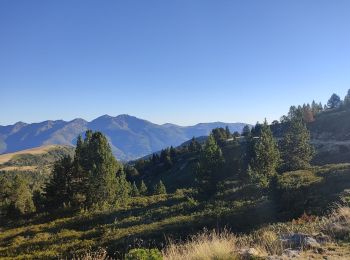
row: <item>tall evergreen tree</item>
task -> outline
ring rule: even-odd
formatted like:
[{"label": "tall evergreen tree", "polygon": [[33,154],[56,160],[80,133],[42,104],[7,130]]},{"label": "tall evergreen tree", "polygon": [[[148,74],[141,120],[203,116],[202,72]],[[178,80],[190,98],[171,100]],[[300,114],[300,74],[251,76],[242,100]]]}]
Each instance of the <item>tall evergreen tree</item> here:
[{"label": "tall evergreen tree", "polygon": [[70,205],[73,199],[74,195],[74,188],[73,190],[74,182],[72,178],[73,176],[73,168],[72,159],[69,155],[55,162],[53,169],[51,181],[47,184],[46,188],[47,206],[52,207],[60,207],[64,205]]},{"label": "tall evergreen tree", "polygon": [[20,175],[16,175],[14,179],[14,181],[11,192],[10,198],[11,204],[11,208],[14,212],[18,214],[23,215],[30,213],[35,212],[35,208],[33,200],[33,196],[30,189],[29,185],[26,179]]},{"label": "tall evergreen tree", "polygon": [[334,93],[328,101],[327,105],[329,109],[332,109],[337,108],[341,106],[341,101],[340,97],[336,94]]},{"label": "tall evergreen tree", "polygon": [[313,156],[314,150],[310,143],[310,134],[305,124],[301,120],[295,119],[291,121],[289,126],[281,142],[281,150],[283,165],[283,170],[294,170],[305,169],[310,167],[310,162]]},{"label": "tall evergreen tree", "polygon": [[222,178],[224,162],[225,162],[222,152],[220,148],[216,142],[213,135],[210,135],[200,155],[200,159],[197,171],[197,180],[199,193],[206,196],[211,196],[217,191],[217,187],[219,183]]},{"label": "tall evergreen tree", "polygon": [[276,170],[278,166],[280,160],[280,156],[277,144],[274,138],[271,130],[265,119],[264,123],[261,127],[260,135],[254,146],[254,154],[250,166],[251,168],[248,167],[248,173],[252,181],[258,184],[263,187],[267,187],[272,177],[276,174]]},{"label": "tall evergreen tree", "polygon": [[250,135],[251,133],[251,127],[250,129],[249,125],[245,125],[242,131],[242,136],[246,137]]},{"label": "tall evergreen tree", "polygon": [[162,181],[160,180],[158,184],[155,185],[154,189],[154,193],[155,195],[166,194],[166,188]]},{"label": "tall evergreen tree", "polygon": [[190,152],[197,152],[201,149],[201,145],[199,143],[195,138],[194,136],[191,140],[190,144],[189,144],[188,148]]},{"label": "tall evergreen tree", "polygon": [[93,204],[108,203],[110,204],[114,202],[116,198],[116,193],[117,189],[123,187],[118,187],[116,175],[120,170],[122,166],[118,163],[113,154],[107,139],[101,132],[96,132],[91,135],[91,138],[86,140],[85,143],[87,150],[88,163],[90,166],[86,171],[90,173],[90,181],[89,190],[87,194],[87,198],[88,204],[92,205]]},{"label": "tall evergreen tree", "polygon": [[350,89],[349,89],[346,96],[345,96],[344,101],[344,105],[347,109],[348,108],[350,107]]},{"label": "tall evergreen tree", "polygon": [[148,189],[146,185],[142,179],[139,190],[140,194],[141,195],[145,196],[148,195]]},{"label": "tall evergreen tree", "polygon": [[228,126],[225,127],[226,138],[228,139],[232,137],[232,135]]},{"label": "tall evergreen tree", "polygon": [[73,206],[85,206],[89,207],[93,205],[113,204],[117,201],[125,198],[125,194],[129,194],[131,188],[130,183],[126,181],[122,166],[117,161],[113,155],[107,139],[101,132],[86,131],[84,140],[79,136],[77,140],[77,144],[73,161],[68,157],[62,159],[54,166],[53,177],[47,188],[47,195],[48,201],[52,201],[56,205],[69,204]]},{"label": "tall evergreen tree", "polygon": [[134,197],[136,197],[140,195],[139,189],[137,187],[135,182],[133,182],[131,190],[131,195]]}]

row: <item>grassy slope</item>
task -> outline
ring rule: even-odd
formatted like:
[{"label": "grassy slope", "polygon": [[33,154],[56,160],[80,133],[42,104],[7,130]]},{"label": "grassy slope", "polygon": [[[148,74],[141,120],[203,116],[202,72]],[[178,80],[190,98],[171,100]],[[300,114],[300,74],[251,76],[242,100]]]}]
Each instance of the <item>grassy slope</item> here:
[{"label": "grassy slope", "polygon": [[[194,233],[205,227],[211,228],[228,226],[235,232],[248,231],[257,228],[265,223],[276,222],[281,219],[290,219],[295,216],[286,216],[283,207],[279,207],[273,200],[265,196],[258,196],[257,191],[248,186],[243,186],[235,180],[230,180],[225,184],[226,188],[225,193],[218,196],[214,202],[199,203],[192,198],[192,192],[187,190],[178,191],[174,194],[134,198],[126,206],[116,209],[79,214],[61,212],[50,216],[41,215],[29,220],[17,221],[0,228],[0,258],[19,259],[27,259],[41,257],[47,257],[68,256],[74,253],[82,252],[89,248],[106,247],[111,254],[116,251],[125,252],[131,247],[162,247],[166,237],[178,238]],[[298,174],[292,173],[280,182],[283,187],[282,204],[287,200],[291,207],[295,205],[301,213],[305,211],[310,214],[324,214],[327,210],[327,206],[336,200],[343,191],[350,188],[350,164],[319,167],[315,170],[314,176],[301,176],[301,180],[309,179],[306,184],[293,191],[294,197],[283,197],[291,192],[288,188],[292,182],[298,182]],[[302,195],[300,200],[298,193]]]},{"label": "grassy slope", "polygon": [[72,154],[74,148],[69,146],[55,145],[49,145],[21,151],[13,153],[4,154],[0,155],[0,171],[35,171],[39,168],[43,168],[43,166],[50,166],[56,160],[64,155]]}]

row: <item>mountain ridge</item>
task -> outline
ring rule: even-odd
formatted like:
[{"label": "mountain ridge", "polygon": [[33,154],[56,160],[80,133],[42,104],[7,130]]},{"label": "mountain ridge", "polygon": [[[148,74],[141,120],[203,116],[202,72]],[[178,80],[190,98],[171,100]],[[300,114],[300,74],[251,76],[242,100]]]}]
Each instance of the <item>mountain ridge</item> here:
[{"label": "mountain ridge", "polygon": [[113,152],[118,159],[123,160],[131,160],[139,158],[162,149],[169,146],[177,146],[193,137],[208,135],[213,128],[228,126],[232,132],[235,131],[241,132],[246,123],[230,123],[218,122],[200,123],[190,126],[181,126],[169,123],[163,124],[157,124],[150,121],[126,114],[112,116],[105,114],[90,121],[80,118],[76,118],[70,121],[60,120],[47,120],[40,122],[32,123],[18,122],[12,125],[0,126],[0,154],[18,151],[51,144],[64,145],[74,145],[78,135],[83,134],[88,129],[96,131],[100,131],[105,134],[110,142]]}]

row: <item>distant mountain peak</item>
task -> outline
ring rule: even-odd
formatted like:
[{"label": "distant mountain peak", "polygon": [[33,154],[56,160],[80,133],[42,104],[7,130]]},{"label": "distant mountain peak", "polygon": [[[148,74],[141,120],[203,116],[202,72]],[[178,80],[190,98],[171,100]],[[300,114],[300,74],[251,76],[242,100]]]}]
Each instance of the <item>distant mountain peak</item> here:
[{"label": "distant mountain peak", "polygon": [[83,135],[87,128],[96,131],[100,131],[105,134],[110,142],[113,151],[117,158],[123,160],[129,160],[139,158],[170,146],[177,146],[190,139],[194,136],[196,137],[208,135],[213,128],[229,126],[231,130],[241,131],[245,124],[215,123],[203,123],[193,126],[180,126],[169,123],[161,125],[126,114],[122,114],[115,117],[106,114],[95,119],[89,122],[81,118],[77,118],[70,121],[56,120],[49,120],[38,123],[28,124],[21,122],[6,127],[0,126],[0,153],[5,153],[17,151],[50,144],[65,145],[74,145],[78,135]]}]

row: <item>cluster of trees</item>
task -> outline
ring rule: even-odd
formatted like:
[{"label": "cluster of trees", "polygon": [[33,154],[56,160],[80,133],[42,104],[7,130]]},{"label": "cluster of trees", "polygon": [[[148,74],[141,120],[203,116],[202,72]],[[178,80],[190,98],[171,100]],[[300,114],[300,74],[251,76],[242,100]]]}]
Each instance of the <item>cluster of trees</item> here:
[{"label": "cluster of trees", "polygon": [[[123,165],[116,160],[113,154],[107,139],[102,133],[88,130],[85,135],[84,141],[80,135],[77,141],[74,158],[69,157],[64,157],[55,164],[52,178],[46,189],[46,193],[47,203],[51,206],[61,206],[86,207],[106,205],[117,205],[125,201],[129,196],[137,196],[150,194],[145,183],[142,180],[138,188],[135,182],[131,183],[126,177]],[[153,189],[153,194],[161,194],[166,193],[165,185],[161,182]]]},{"label": "cluster of trees", "polygon": [[26,177],[22,174],[16,174],[12,175],[0,174],[0,216],[8,215],[12,216],[29,214],[35,212],[36,209],[33,198],[32,190]]},{"label": "cluster of trees", "polygon": [[[278,143],[274,136],[266,120],[263,124],[258,124],[251,129],[248,125],[243,129],[242,136],[244,136],[244,141],[236,144],[241,146],[242,154],[240,165],[240,175],[243,181],[247,181],[263,188],[269,187],[276,175],[283,172],[309,168],[311,159],[312,159],[314,150],[310,143],[310,134],[302,117],[292,117],[289,121],[288,127],[285,132],[283,137]],[[218,130],[214,130],[209,137],[200,153],[200,157],[197,169],[197,180],[199,193],[208,197],[216,193],[221,186],[221,182],[229,175],[225,162],[225,158],[222,151],[222,147],[216,139],[214,133]]]},{"label": "cluster of trees", "polygon": [[330,98],[327,103],[327,108],[330,109],[342,108],[349,109],[350,107],[350,89],[349,89],[346,95],[343,100],[340,97],[340,96],[334,93]]},{"label": "cluster of trees", "polygon": [[[144,181],[140,181],[138,186],[135,182],[130,182],[126,177],[126,173],[136,169],[135,168],[125,167],[115,159],[107,139],[102,133],[88,130],[85,134],[85,138],[78,137],[74,156],[65,156],[55,162],[50,180],[43,188],[42,192],[36,191],[33,195],[32,188],[24,174],[0,175],[0,215],[6,216],[13,215],[24,215],[35,212],[37,210],[49,210],[63,207],[84,208],[111,206],[119,205],[124,202],[130,197],[135,196],[143,196],[159,194],[166,194],[166,188],[164,184],[161,180],[149,190]],[[168,149],[161,156],[161,160],[167,160],[168,154]]]}]

